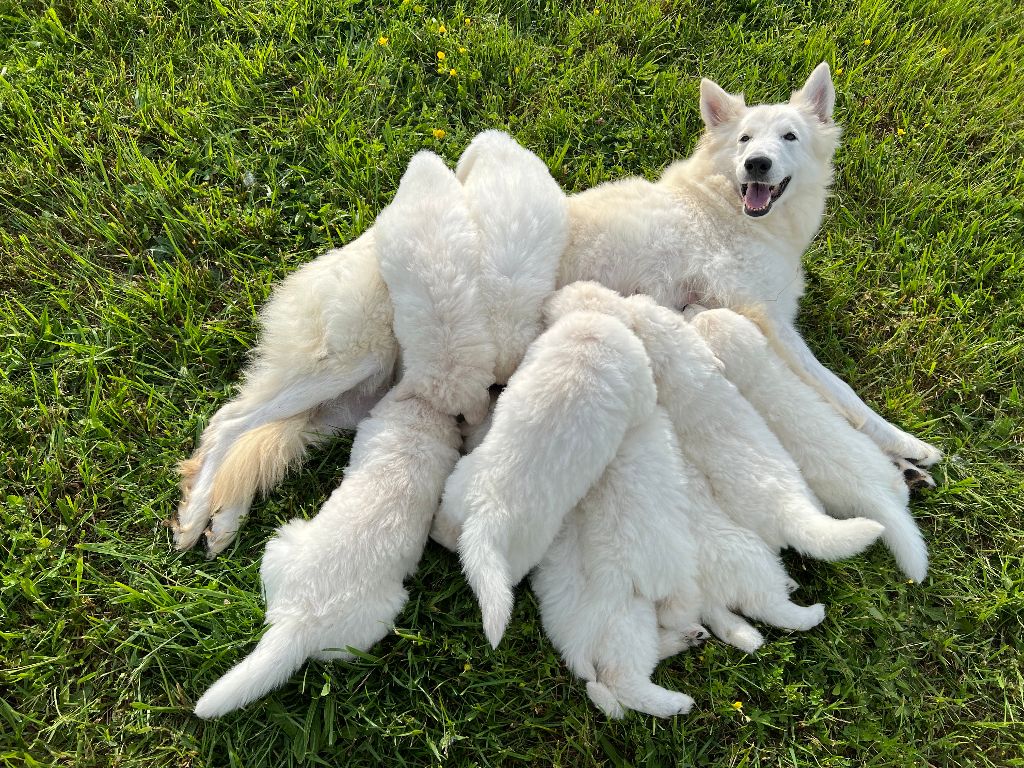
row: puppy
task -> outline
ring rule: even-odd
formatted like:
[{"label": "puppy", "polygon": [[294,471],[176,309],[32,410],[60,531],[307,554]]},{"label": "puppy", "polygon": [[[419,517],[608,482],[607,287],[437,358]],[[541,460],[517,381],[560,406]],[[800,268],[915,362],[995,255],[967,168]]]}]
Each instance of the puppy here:
[{"label": "puppy", "polygon": [[645,295],[625,298],[595,283],[575,283],[554,294],[546,309],[551,320],[582,308],[606,312],[620,319],[639,336],[650,358],[658,388],[658,399],[670,414],[684,453],[708,479],[722,508],[738,524],[758,534],[775,552],[788,545],[809,556],[835,561],[859,553],[878,538],[884,526],[862,517],[839,521],[827,516],[804,482],[796,465],[756,411],[722,374],[720,364],[694,329],[676,312],[659,305]]},{"label": "puppy", "polygon": [[528,347],[542,331],[542,305],[554,290],[561,255],[568,240],[568,215],[566,198],[542,160],[501,131],[486,131],[474,138],[459,160],[456,175],[463,185],[465,197],[479,232],[482,256],[477,277],[487,316],[487,324],[497,350],[494,373],[497,384],[505,384],[519,365]]},{"label": "puppy", "polygon": [[[589,698],[609,717],[621,717],[627,708],[664,718],[688,712],[694,703],[692,697],[654,685],[649,679],[658,661],[704,640],[708,635],[699,623],[703,600],[695,582],[698,566],[697,547],[684,509],[688,503],[679,479],[677,463],[666,459],[672,427],[660,406],[649,418],[626,434],[612,463],[569,516],[539,565],[531,574],[531,584],[539,601],[545,632],[571,670],[586,681]],[[678,609],[673,629],[659,627],[656,604],[671,597]]]},{"label": "puppy", "polygon": [[390,296],[394,314],[394,330],[400,346],[405,373],[399,387],[401,394],[421,396],[444,413],[463,416],[472,424],[485,418],[490,402],[488,388],[494,381],[496,347],[487,326],[484,299],[479,289],[479,274],[482,258],[480,238],[459,181],[438,156],[425,150],[412,158],[391,206],[379,215],[376,225],[380,268]]},{"label": "puppy", "polygon": [[771,348],[764,336],[753,322],[727,309],[703,311],[697,307],[687,308],[685,315],[724,366],[725,375],[761,415],[799,467],[804,479],[831,514],[841,517],[859,516],[872,519],[884,525],[883,539],[908,577],[920,583],[927,573],[927,548],[908,508],[909,496],[907,486],[899,470],[866,435],[854,429],[817,393],[792,372]]},{"label": "puppy", "polygon": [[563,317],[533,343],[496,405],[492,427],[477,449],[460,461],[445,486],[444,497],[434,526],[435,536],[443,541],[459,530],[457,546],[465,573],[481,607],[485,633],[493,647],[499,642],[512,611],[512,587],[540,561],[556,535],[566,514],[578,503],[612,460],[626,431],[646,417],[654,407],[656,394],[647,357],[638,339],[613,317],[584,311]]},{"label": "puppy", "polygon": [[215,718],[253,701],[286,681],[308,658],[351,659],[348,647],[365,651],[389,632],[407,597],[402,581],[416,569],[444,483],[458,459],[459,433],[455,420],[418,396],[399,397],[393,389],[371,412],[371,416],[360,424],[343,481],[312,520],[290,520],[267,545],[260,572],[267,601],[266,621],[269,627],[252,653],[215,683],[198,701],[194,710],[200,718]]}]

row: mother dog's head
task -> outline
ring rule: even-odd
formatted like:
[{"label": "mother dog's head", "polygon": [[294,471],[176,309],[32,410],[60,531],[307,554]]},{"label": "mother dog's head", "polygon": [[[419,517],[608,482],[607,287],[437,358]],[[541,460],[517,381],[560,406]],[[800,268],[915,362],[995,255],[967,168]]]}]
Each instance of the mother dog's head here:
[{"label": "mother dog's head", "polygon": [[788,102],[747,107],[742,94],[730,94],[709,79],[702,79],[700,86],[700,111],[707,130],[701,142],[701,151],[709,153],[713,173],[725,176],[734,188],[744,213],[750,217],[761,217],[807,193],[823,199],[823,191],[832,181],[832,160],[841,131],[832,118],[835,96],[828,63],[821,63],[814,70],[802,88],[794,92]]}]

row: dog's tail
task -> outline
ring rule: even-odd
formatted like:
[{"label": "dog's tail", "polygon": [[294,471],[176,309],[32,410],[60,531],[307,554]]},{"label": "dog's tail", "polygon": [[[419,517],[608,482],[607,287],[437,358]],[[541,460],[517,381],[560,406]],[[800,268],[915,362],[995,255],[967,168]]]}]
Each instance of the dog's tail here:
[{"label": "dog's tail", "polygon": [[285,621],[271,626],[261,639],[252,653],[231,669],[211,686],[195,705],[195,714],[201,718],[208,719],[221,716],[254,701],[285,682],[304,662],[311,651],[311,636],[301,623],[294,621]]},{"label": "dog's tail", "polygon": [[277,420],[248,431],[241,435],[226,455],[214,478],[212,493],[212,507],[216,509],[238,506],[249,507],[256,493],[269,491],[279,483],[290,468],[299,463],[309,448],[325,441],[328,436],[317,432],[312,421],[313,411],[307,411],[291,417]]},{"label": "dog's tail", "polygon": [[803,554],[819,559],[830,561],[841,560],[860,553],[878,539],[885,529],[881,523],[862,517],[840,520],[829,517],[807,502],[784,511],[785,536],[788,543]]},{"label": "dog's tail", "polygon": [[509,565],[505,553],[500,550],[489,531],[482,530],[479,517],[471,517],[464,525],[459,541],[459,551],[465,575],[476,596],[481,609],[485,635],[493,648],[497,647],[510,620],[514,600]]},{"label": "dog's tail", "polygon": [[919,583],[926,577],[928,568],[928,552],[926,543],[915,521],[906,507],[898,504],[879,504],[875,510],[875,518],[885,526],[885,531],[882,535],[882,540],[893,554],[899,567],[907,577]]}]

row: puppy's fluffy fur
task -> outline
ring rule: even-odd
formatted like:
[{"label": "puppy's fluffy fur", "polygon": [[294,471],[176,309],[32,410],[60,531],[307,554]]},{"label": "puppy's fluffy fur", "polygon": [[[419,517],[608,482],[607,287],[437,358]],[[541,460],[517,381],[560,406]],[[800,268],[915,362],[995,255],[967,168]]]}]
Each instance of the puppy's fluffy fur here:
[{"label": "puppy's fluffy fur", "polygon": [[493,383],[496,348],[486,322],[487,310],[478,285],[482,256],[479,236],[458,180],[437,155],[423,151],[412,158],[392,204],[378,217],[376,225],[380,267],[394,308],[394,330],[400,346],[405,374],[398,386],[401,393],[421,396],[440,410],[454,416],[462,414],[473,424],[485,418],[490,402],[488,387]]},{"label": "puppy's fluffy fur", "polygon": [[568,238],[568,214],[565,196],[542,161],[502,131],[486,131],[475,137],[458,162],[456,175],[463,184],[465,196],[479,231],[482,256],[478,275],[487,321],[497,352],[494,372],[497,383],[504,384],[519,365],[529,345],[540,334],[543,303],[554,290],[560,259]]},{"label": "puppy's fluffy fur", "polygon": [[637,338],[613,317],[582,311],[562,318],[536,340],[498,401],[491,428],[478,448],[460,461],[447,483],[433,536],[451,547],[450,536],[461,530],[457,545],[465,573],[481,607],[485,634],[494,647],[499,642],[512,612],[512,587],[542,559],[566,516],[598,479],[614,455],[626,431],[650,413],[657,398],[646,354]]},{"label": "puppy's fluffy fur", "polygon": [[[656,685],[649,679],[658,661],[708,637],[699,623],[702,601],[696,582],[697,548],[684,509],[688,501],[682,493],[676,466],[663,452],[672,428],[661,408],[627,433],[615,457],[602,476],[565,521],[561,530],[530,579],[539,601],[545,631],[571,670],[588,682],[587,691],[593,702],[610,717],[621,717],[627,708],[662,717],[689,712],[694,699]],[[673,627],[659,627],[656,602],[670,599],[679,607]]]},{"label": "puppy's fluffy fur", "polygon": [[194,712],[203,719],[220,716],[254,700],[286,681],[310,656],[322,659],[348,659],[347,646],[365,651],[389,632],[393,621],[408,598],[402,580],[416,569],[444,482],[457,460],[461,440],[455,419],[415,396],[399,400],[392,390],[359,426],[345,479],[312,520],[295,519],[284,525],[267,545],[261,568],[267,604],[266,621],[270,626],[253,652],[216,682],[198,701]]},{"label": "puppy's fluffy fur", "polygon": [[785,365],[772,350],[763,335],[751,321],[727,309],[703,311],[694,308],[685,314],[724,366],[724,373],[761,415],[800,468],[802,476],[830,513],[842,517],[861,516],[875,520],[886,527],[882,537],[906,575],[919,583],[927,574],[927,548],[908,508],[908,490],[901,473],[871,440],[856,430]]},{"label": "puppy's fluffy fur", "polygon": [[721,373],[721,366],[702,339],[680,314],[658,305],[646,296],[623,297],[594,283],[578,283],[560,290],[550,301],[546,310],[551,319],[582,308],[609,313],[621,320],[639,336],[649,354],[658,388],[658,400],[669,412],[685,455],[707,476],[723,509],[739,524],[757,533],[773,549],[790,546],[805,554],[827,561],[853,556],[871,544],[882,533],[883,525],[863,517],[840,521],[827,516],[802,479],[796,465],[756,411]]}]

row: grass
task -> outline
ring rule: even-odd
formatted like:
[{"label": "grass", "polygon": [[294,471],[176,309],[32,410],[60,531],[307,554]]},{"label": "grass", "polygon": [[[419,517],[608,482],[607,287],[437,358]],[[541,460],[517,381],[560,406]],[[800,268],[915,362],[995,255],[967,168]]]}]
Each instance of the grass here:
[{"label": "grass", "polygon": [[[1024,272],[1024,12],[1000,0],[894,0],[466,3],[146,0],[0,0],[0,524],[0,764],[7,766],[261,766],[420,765],[1023,766],[1024,487],[1022,483]],[[693,714],[666,722],[636,715],[610,723],[597,714],[543,637],[533,596],[521,589],[511,630],[496,653],[485,644],[475,605],[453,557],[429,546],[397,631],[355,664],[309,664],[288,685],[247,710],[208,724],[189,714],[194,699],[249,648],[261,629],[258,559],[275,526],[295,514],[312,515],[340,476],[348,452],[345,438],[319,453],[255,511],[236,546],[215,561],[171,551],[164,521],[176,504],[174,464],[189,452],[208,417],[227,399],[256,332],[255,313],[276,280],[324,250],[353,239],[388,201],[411,154],[427,146],[453,162],[475,132],[501,126],[542,156],[568,191],[631,173],[649,175],[690,150],[698,134],[697,85],[702,74],[757,101],[784,98],[821,59],[833,64],[845,134],[828,220],[806,259],[810,287],[800,322],[815,351],[885,416],[946,449],[937,491],[913,503],[934,559],[926,584],[906,585],[881,547],[841,565],[789,558],[803,600],[829,604],[827,622],[804,635],[770,631],[765,651],[752,658],[716,642],[661,665],[655,678],[698,699]]]}]

